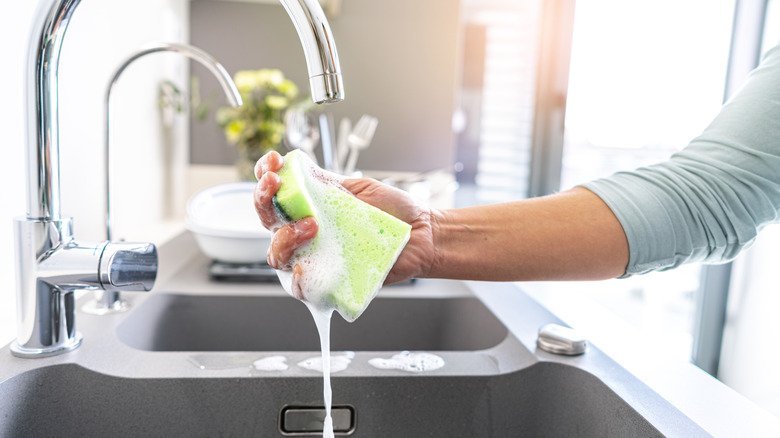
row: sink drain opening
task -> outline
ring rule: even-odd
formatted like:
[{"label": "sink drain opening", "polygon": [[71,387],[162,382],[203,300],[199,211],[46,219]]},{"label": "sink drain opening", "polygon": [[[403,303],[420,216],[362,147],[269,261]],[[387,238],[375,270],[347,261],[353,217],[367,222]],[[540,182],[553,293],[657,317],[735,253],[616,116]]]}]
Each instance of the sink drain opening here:
[{"label": "sink drain opening", "polygon": [[[314,436],[321,435],[326,412],[324,406],[285,406],[280,410],[279,425],[280,432],[285,435],[296,436]],[[355,429],[356,419],[356,412],[354,407],[349,405],[338,405],[332,407],[331,414],[333,421],[334,434],[349,435],[353,433]]]}]

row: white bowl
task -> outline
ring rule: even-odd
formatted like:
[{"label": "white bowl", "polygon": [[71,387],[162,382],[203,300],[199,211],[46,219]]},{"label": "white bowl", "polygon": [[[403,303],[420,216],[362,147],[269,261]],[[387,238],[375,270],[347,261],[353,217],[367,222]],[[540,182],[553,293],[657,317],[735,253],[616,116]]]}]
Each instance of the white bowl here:
[{"label": "white bowl", "polygon": [[221,262],[243,264],[265,262],[272,233],[264,228],[254,208],[253,195],[255,183],[249,182],[240,182],[217,185],[199,192],[190,199],[187,206],[186,228],[193,233],[200,248],[210,258]]}]

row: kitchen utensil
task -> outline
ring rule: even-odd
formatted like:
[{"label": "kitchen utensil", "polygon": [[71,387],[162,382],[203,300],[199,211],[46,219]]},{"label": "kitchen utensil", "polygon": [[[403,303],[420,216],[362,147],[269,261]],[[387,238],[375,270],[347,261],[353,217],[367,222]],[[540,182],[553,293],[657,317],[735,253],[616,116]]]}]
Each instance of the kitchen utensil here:
[{"label": "kitchen utensil", "polygon": [[310,118],[302,108],[291,108],[286,111],[284,118],[285,130],[285,143],[289,149],[301,149],[307,153],[316,164],[317,162],[316,156],[314,150],[320,137],[320,132],[312,122]]},{"label": "kitchen utensil", "polygon": [[368,115],[362,115],[355,127],[348,137],[348,142],[350,149],[350,153],[348,161],[344,169],[344,174],[348,175],[354,172],[358,157],[360,151],[365,149],[370,145],[376,130],[378,123],[378,118]]},{"label": "kitchen utensil", "polygon": [[336,160],[339,165],[339,169],[343,171],[346,166],[346,162],[349,154],[348,137],[352,128],[351,119],[345,117],[340,120],[337,140],[336,155]]},{"label": "kitchen utensil", "polygon": [[332,117],[324,113],[319,116],[320,135],[322,147],[323,163],[323,167],[327,170],[339,173],[337,160],[335,158],[335,154],[332,125]]}]

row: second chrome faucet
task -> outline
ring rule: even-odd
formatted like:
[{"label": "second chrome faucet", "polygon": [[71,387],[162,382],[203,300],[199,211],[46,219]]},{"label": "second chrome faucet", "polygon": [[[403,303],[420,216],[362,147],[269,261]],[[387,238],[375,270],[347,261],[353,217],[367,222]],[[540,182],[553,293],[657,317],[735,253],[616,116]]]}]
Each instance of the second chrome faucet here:
[{"label": "second chrome faucet", "polygon": [[[116,238],[113,234],[112,203],[112,191],[111,164],[113,153],[111,139],[113,92],[125,70],[134,62],[147,55],[167,52],[180,54],[201,64],[214,75],[224,92],[229,103],[234,107],[242,105],[242,99],[230,75],[222,65],[213,57],[201,49],[187,44],[165,43],[159,43],[143,48],[131,54],[121,62],[112,75],[105,93],[104,131],[105,159],[105,216],[106,238],[109,242]],[[128,308],[126,301],[121,299],[120,290],[100,290],[95,293],[95,300],[88,303],[81,309],[87,313],[98,314],[104,314],[123,311]]]}]

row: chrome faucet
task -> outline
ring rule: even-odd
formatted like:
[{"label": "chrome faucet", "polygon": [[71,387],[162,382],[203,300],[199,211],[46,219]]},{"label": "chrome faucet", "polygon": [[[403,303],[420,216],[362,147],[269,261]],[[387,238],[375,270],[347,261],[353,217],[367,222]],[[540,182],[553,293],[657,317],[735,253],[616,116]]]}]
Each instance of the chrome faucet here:
[{"label": "chrome faucet", "polygon": [[[73,223],[71,218],[61,216],[59,162],[58,75],[60,52],[67,28],[80,0],[41,0],[34,15],[28,51],[25,80],[26,129],[27,215],[15,220],[16,287],[17,291],[17,338],[11,345],[12,354],[22,357],[43,357],[71,351],[81,344],[81,335],[76,331],[74,290],[130,291],[149,291],[156,278],[158,261],[156,247],[151,243],[79,242],[73,238]],[[308,67],[313,100],[317,103],[337,102],[343,99],[343,86],[337,52],[329,25],[317,0],[280,0],[294,24],[301,40]]]},{"label": "chrome faucet", "polygon": [[298,33],[303,49],[308,69],[313,102],[320,104],[338,102],[344,99],[344,94],[341,70],[335,43],[329,24],[318,0],[280,0],[291,19]]}]

